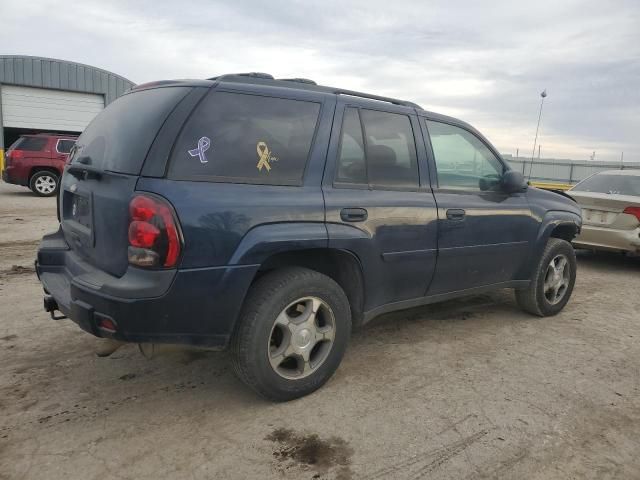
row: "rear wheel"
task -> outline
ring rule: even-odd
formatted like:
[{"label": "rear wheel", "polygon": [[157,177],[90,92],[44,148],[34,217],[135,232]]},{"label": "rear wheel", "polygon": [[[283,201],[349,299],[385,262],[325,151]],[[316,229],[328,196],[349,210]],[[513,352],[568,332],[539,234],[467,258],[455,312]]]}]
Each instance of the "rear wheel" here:
[{"label": "rear wheel", "polygon": [[568,302],[575,284],[576,270],[576,258],[574,249],[567,241],[556,238],[550,238],[547,244],[534,273],[530,286],[526,289],[516,290],[516,299],[520,307],[525,311],[538,316],[551,316],[560,312]]},{"label": "rear wheel", "polygon": [[31,177],[29,185],[31,190],[38,196],[47,197],[55,195],[58,189],[59,179],[58,175],[50,171],[38,171]]},{"label": "rear wheel", "polygon": [[317,272],[301,268],[287,268],[266,275],[259,279],[248,294],[232,343],[235,370],[240,379],[259,394],[271,400],[286,401],[307,395],[322,386],[332,375],[340,364],[350,336],[351,326],[350,310],[347,298],[340,286],[330,278]]}]

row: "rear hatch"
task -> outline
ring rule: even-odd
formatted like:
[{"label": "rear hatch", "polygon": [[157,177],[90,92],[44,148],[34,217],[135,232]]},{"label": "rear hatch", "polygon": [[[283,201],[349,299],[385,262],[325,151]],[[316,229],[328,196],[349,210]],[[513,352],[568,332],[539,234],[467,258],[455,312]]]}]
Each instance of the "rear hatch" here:
[{"label": "rear hatch", "polygon": [[173,86],[134,91],[117,99],[95,118],[78,139],[72,152],[61,183],[59,213],[64,236],[71,249],[86,262],[112,275],[121,276],[127,270],[128,224],[128,207],[147,154],[161,127],[171,112],[192,89],[187,86]]}]

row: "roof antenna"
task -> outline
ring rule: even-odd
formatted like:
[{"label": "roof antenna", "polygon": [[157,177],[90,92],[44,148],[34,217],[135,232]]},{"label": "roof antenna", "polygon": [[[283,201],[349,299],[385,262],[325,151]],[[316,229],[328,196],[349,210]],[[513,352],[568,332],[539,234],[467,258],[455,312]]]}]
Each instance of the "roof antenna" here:
[{"label": "roof antenna", "polygon": [[539,115],[536,130],[533,147],[530,165],[528,176],[526,180],[530,180],[531,176],[537,141],[543,107],[544,101],[547,96],[546,87],[540,94],[541,98],[541,102],[539,111]]}]

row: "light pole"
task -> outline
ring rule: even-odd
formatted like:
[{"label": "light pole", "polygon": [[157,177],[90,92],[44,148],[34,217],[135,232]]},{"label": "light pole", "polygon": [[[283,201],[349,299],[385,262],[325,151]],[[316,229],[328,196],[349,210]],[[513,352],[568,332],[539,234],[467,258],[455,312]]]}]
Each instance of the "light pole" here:
[{"label": "light pole", "polygon": [[541,102],[539,111],[539,115],[537,124],[533,147],[528,179],[530,179],[531,175],[534,158],[538,135],[542,112],[544,101],[547,95],[546,89],[540,93],[541,98]]}]

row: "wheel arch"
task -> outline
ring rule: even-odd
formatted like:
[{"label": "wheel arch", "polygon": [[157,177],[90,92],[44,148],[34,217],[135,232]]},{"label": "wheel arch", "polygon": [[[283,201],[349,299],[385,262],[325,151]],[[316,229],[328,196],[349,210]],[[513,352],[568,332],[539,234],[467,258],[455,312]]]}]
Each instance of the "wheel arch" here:
[{"label": "wheel arch", "polygon": [[543,253],[549,238],[558,238],[570,242],[580,231],[582,223],[581,217],[575,213],[567,211],[547,211],[541,222],[535,242],[532,255],[527,274],[524,278],[529,278]]},{"label": "wheel arch", "polygon": [[305,268],[319,272],[333,279],[344,291],[349,301],[352,317],[352,324],[357,327],[363,323],[364,299],[364,277],[360,260],[352,251],[328,248],[308,248],[275,253],[266,258],[261,264],[253,280],[252,284],[262,276],[277,269],[295,266]]},{"label": "wheel arch", "polygon": [[56,168],[52,166],[44,166],[41,165],[37,166],[33,166],[29,171],[28,180],[28,184],[30,184],[31,180],[36,173],[43,171],[47,171],[53,173],[59,178],[60,178],[61,174],[61,172]]}]

